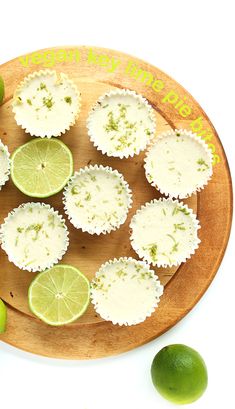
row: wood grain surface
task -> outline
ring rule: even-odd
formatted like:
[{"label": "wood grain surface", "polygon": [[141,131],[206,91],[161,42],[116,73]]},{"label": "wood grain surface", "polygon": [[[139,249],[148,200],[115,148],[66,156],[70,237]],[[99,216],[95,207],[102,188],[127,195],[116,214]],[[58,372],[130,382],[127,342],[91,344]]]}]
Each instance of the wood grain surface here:
[{"label": "wood grain surface", "polygon": [[[117,354],[139,346],[160,335],[182,318],[196,303],[206,290],[216,273],[225,251],[231,226],[232,208],[231,180],[225,153],[216,132],[202,109],[180,85],[156,68],[140,60],[116,51],[93,47],[93,53],[115,60],[119,60],[121,65],[127,65],[130,60],[135,62],[141,69],[164,81],[169,91],[173,89],[178,98],[184,98],[191,103],[193,118],[184,119],[172,105],[164,103],[161,93],[157,92],[144,81],[138,81],[123,74],[121,67],[111,74],[105,67],[89,63],[88,56],[90,51],[89,47],[66,47],[67,52],[72,52],[76,48],[80,52],[80,62],[73,61],[57,63],[53,68],[58,72],[65,72],[74,80],[81,92],[82,100],[82,107],[80,115],[74,127],[61,138],[73,152],[75,170],[88,164],[103,164],[119,170],[128,182],[133,192],[134,203],[125,224],[118,230],[108,235],[92,236],[76,229],[66,220],[70,233],[70,247],[62,262],[77,266],[90,280],[102,263],[115,257],[127,256],[138,257],[130,247],[129,234],[129,221],[140,205],[160,195],[147,181],[144,174],[143,163],[144,153],[129,159],[108,158],[96,150],[87,136],[86,123],[87,114],[98,97],[106,91],[116,87],[133,89],[146,97],[155,109],[157,122],[156,135],[165,130],[178,127],[190,129],[191,120],[201,116],[207,132],[213,134],[213,143],[220,158],[220,162],[214,166],[213,178],[202,192],[184,201],[197,213],[202,228],[199,233],[201,244],[195,255],[179,268],[154,269],[165,286],[165,293],[156,312],[142,324],[130,327],[119,327],[103,321],[95,312],[91,304],[83,317],[73,324],[59,328],[50,327],[33,317],[28,308],[27,289],[35,274],[20,270],[9,262],[4,252],[0,249],[0,296],[8,305],[8,325],[7,332],[0,336],[1,340],[20,348],[37,354],[68,359],[89,359]],[[16,148],[32,138],[16,125],[11,107],[12,95],[17,84],[29,73],[45,67],[43,63],[35,65],[31,61],[27,67],[23,66],[18,58],[0,66],[0,74],[4,79],[6,87],[5,100],[0,109],[0,139],[7,144],[11,153]],[[17,190],[10,180],[0,193],[0,223],[14,207],[31,199]],[[43,200],[56,208],[64,215],[61,199],[63,194],[59,193],[51,198]],[[41,55],[52,50],[42,50]],[[52,49],[55,53],[59,49]]]}]

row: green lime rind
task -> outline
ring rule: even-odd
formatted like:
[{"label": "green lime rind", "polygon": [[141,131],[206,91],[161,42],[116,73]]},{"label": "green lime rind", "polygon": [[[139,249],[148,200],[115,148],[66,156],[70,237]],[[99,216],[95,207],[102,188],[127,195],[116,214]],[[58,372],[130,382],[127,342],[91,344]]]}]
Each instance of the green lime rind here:
[{"label": "green lime rind", "polygon": [[23,193],[31,197],[42,198],[47,198],[61,191],[72,176],[74,167],[72,154],[69,148],[61,141],[55,138],[49,139],[39,139],[38,138],[30,141],[16,149],[11,157],[11,178],[16,187]]},{"label": "green lime rind", "polygon": [[4,97],[5,90],[3,78],[0,76],[0,105],[2,104]]},{"label": "green lime rind", "polygon": [[6,329],[7,317],[7,310],[6,306],[2,300],[0,298],[0,334],[4,333]]},{"label": "green lime rind", "polygon": [[183,344],[174,344],[165,347],[158,352],[152,363],[151,370],[152,382],[159,393],[166,399],[176,404],[189,404],[199,399],[203,394],[207,388],[208,380],[207,368],[203,359],[197,351]]},{"label": "green lime rind", "polygon": [[59,264],[38,274],[31,284],[28,291],[28,297],[29,307],[33,314],[46,323],[52,326],[59,326],[68,324],[74,322],[85,313],[90,301],[90,284],[88,279],[76,268],[72,266],[64,264]]}]

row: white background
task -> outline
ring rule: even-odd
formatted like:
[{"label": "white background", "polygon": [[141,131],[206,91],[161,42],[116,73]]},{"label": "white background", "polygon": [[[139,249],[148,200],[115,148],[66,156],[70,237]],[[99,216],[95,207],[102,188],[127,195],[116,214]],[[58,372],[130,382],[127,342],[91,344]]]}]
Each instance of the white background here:
[{"label": "white background", "polygon": [[[235,66],[233,61],[235,32],[234,13],[232,9],[233,1],[188,1],[154,1],[146,0],[124,1],[84,0],[84,2],[67,0],[62,2],[16,0],[2,3],[0,10],[0,64],[20,55],[45,47],[68,45],[95,45],[117,49],[148,61],[170,75],[188,90],[205,110],[218,132],[227,154],[233,175],[235,175],[234,138],[235,88],[234,84]],[[235,408],[234,381],[234,359],[235,338],[233,333],[234,321],[234,290],[235,284],[234,253],[235,236],[233,231],[225,257],[215,279],[203,298],[188,316],[167,333],[147,345],[117,357],[87,362],[77,361],[71,362],[42,358],[23,352],[0,342],[0,408],[52,408],[101,409],[131,408],[162,409],[175,407],[158,395],[151,384],[150,367],[153,358],[160,348],[171,343],[184,343],[197,349],[205,359],[209,373],[209,385],[204,397],[189,407],[196,408]]]}]

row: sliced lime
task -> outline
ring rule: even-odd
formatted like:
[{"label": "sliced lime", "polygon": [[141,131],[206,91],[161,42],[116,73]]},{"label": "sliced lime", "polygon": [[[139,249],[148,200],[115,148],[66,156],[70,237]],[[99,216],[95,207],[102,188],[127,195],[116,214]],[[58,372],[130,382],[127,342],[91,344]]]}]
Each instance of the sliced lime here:
[{"label": "sliced lime", "polygon": [[4,96],[4,82],[1,76],[0,77],[0,105],[2,104]]},{"label": "sliced lime", "polygon": [[3,301],[0,298],[0,334],[5,332],[6,328],[7,314],[7,310],[5,305]]},{"label": "sliced lime", "polygon": [[11,160],[11,176],[14,183],[19,190],[28,196],[42,198],[51,196],[61,191],[68,181],[73,172],[73,159],[71,151],[64,143],[57,139],[33,139],[33,140],[17,148],[13,154]]},{"label": "sliced lime", "polygon": [[55,326],[64,325],[72,322],[79,318],[86,310],[89,303],[90,295],[90,285],[88,279],[77,269],[73,266],[59,264],[39,274],[38,274],[29,287],[28,297],[30,310],[39,318],[48,324]]}]

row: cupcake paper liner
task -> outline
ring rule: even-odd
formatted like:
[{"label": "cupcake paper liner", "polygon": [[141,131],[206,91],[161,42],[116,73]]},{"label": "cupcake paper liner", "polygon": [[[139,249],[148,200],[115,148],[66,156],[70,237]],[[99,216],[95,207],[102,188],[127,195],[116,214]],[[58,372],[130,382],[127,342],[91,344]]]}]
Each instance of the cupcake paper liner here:
[{"label": "cupcake paper liner", "polygon": [[[125,89],[117,89],[106,93],[99,98],[93,107],[88,116],[87,122],[88,134],[95,147],[108,156],[112,156],[122,158],[132,157],[138,154],[145,149],[147,145],[154,135],[156,127],[156,119],[153,108],[144,97],[131,90]],[[110,101],[117,99],[116,104],[113,102],[116,113],[110,110]]]},{"label": "cupcake paper liner", "polygon": [[133,217],[130,224],[131,234],[130,240],[133,248],[140,258],[157,267],[166,267],[177,266],[191,257],[195,252],[200,242],[197,233],[200,228],[199,222],[192,210],[185,204],[177,200],[161,198],[162,199],[155,199],[147,203],[140,208]]},{"label": "cupcake paper liner", "polygon": [[61,260],[67,249],[69,244],[68,231],[64,220],[60,214],[47,204],[28,202],[21,205],[11,211],[5,219],[0,228],[0,238],[1,246],[8,256],[9,261],[12,262],[21,269],[35,272],[44,270],[51,267]]},{"label": "cupcake paper liner", "polygon": [[110,260],[101,266],[91,284],[91,300],[97,313],[105,320],[110,321],[114,324],[129,326],[138,324],[142,322],[154,312],[159,304],[160,298],[163,293],[163,287],[152,269],[151,270],[148,264],[142,261],[138,261],[132,258],[122,257],[123,258]]},{"label": "cupcake paper liner", "polygon": [[105,167],[101,165],[91,165],[83,168],[74,174],[64,191],[63,201],[66,213],[70,221],[76,228],[80,228],[83,232],[87,232],[91,234],[105,234],[117,229],[124,223],[127,217],[128,211],[132,204],[132,194],[130,189],[122,174],[110,167]]},{"label": "cupcake paper liner", "polygon": [[0,192],[2,188],[6,183],[9,179],[10,171],[10,155],[8,149],[8,147],[2,143],[1,138],[0,141]]},{"label": "cupcake paper liner", "polygon": [[28,75],[18,86],[14,94],[12,104],[16,122],[23,129],[32,136],[52,138],[50,137],[57,137],[69,130],[71,126],[73,126],[80,111],[80,107],[81,103],[80,94],[74,82],[68,78],[66,74],[61,73],[59,74],[55,71],[46,69],[34,72]]},{"label": "cupcake paper liner", "polygon": [[[163,194],[172,197],[182,199],[190,196],[202,190],[208,183],[212,176],[213,170],[212,166],[213,158],[211,151],[205,142],[196,134],[184,129],[178,129],[169,131],[158,136],[153,143],[149,147],[145,159],[145,172],[148,182]],[[193,147],[180,145],[185,142],[185,137],[190,139],[192,146]],[[181,146],[184,148],[180,151]],[[172,138],[172,140],[167,141]]]}]

